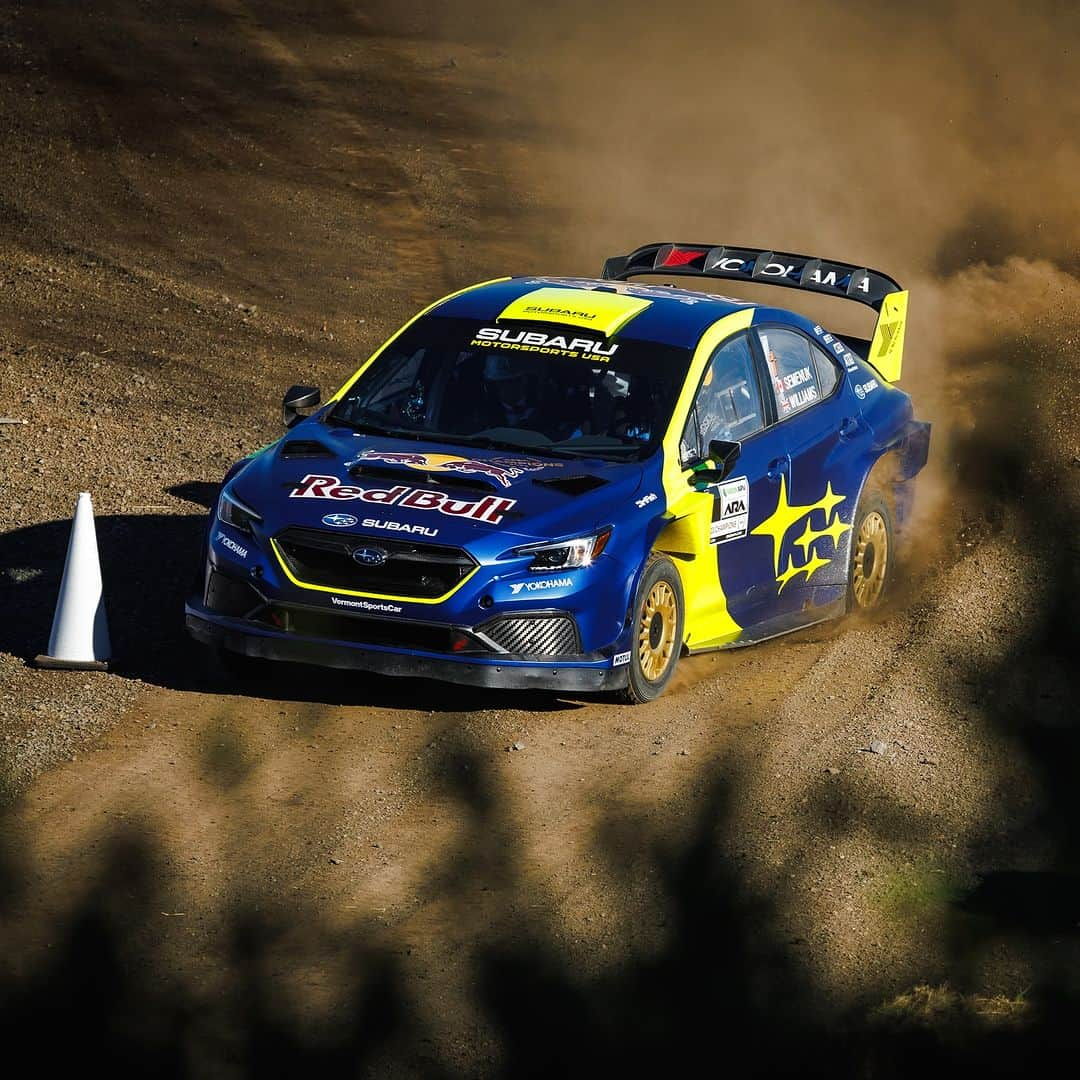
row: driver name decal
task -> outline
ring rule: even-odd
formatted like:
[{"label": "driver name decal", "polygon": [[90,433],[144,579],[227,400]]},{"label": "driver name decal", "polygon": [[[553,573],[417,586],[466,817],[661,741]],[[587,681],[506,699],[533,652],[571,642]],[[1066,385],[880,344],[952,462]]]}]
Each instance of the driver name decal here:
[{"label": "driver name decal", "polygon": [[488,496],[479,500],[465,500],[456,498],[443,492],[398,485],[390,488],[363,488],[356,485],[343,483],[337,476],[309,474],[288,493],[290,498],[328,499],[337,500],[356,500],[386,506],[392,505],[418,511],[433,511],[450,516],[466,518],[497,525],[506,513],[516,504],[516,500],[494,496]]}]

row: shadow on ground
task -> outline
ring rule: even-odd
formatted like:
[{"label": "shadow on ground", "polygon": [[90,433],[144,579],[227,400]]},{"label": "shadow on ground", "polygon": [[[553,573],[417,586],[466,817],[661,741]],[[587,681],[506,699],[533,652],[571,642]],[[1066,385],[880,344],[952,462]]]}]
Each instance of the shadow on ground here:
[{"label": "shadow on ground", "polygon": [[[693,815],[660,833],[636,828],[635,868],[651,883],[649,900],[637,915],[639,933],[610,961],[602,940],[572,951],[551,916],[556,907],[513,838],[505,794],[483,759],[450,744],[432,766],[466,826],[431,870],[461,970],[460,995],[429,1012],[417,990],[431,974],[414,957],[409,932],[387,929],[375,911],[362,911],[343,929],[313,908],[286,904],[263,884],[248,881],[224,906],[215,928],[194,910],[169,919],[170,871],[152,839],[130,821],[97,837],[98,871],[79,885],[71,915],[48,931],[32,962],[23,959],[27,941],[8,942],[0,972],[0,1030],[9,1053],[31,1052],[37,1069],[54,1072],[92,1060],[120,1075],[265,1077],[298,1075],[549,1076],[691,1075],[705,1062],[738,1062],[740,1076],[870,1076],[1031,1074],[1078,1041],[1071,1018],[1075,1000],[1054,982],[1032,988],[1032,1008],[1004,1022],[954,1002],[948,1014],[828,1014],[775,915],[784,898],[750,892],[733,863],[719,854],[731,833],[730,795],[745,781],[738,766],[707,770]],[[8,928],[32,869],[25,840],[6,828],[0,877],[0,915]],[[185,980],[173,955],[206,935],[213,939],[213,971],[201,981]],[[607,829],[597,857],[612,863],[624,858]],[[317,985],[304,982],[314,965],[322,969]]]},{"label": "shadow on ground", "polygon": [[[554,694],[483,690],[409,678],[396,678],[293,664],[258,664],[246,675],[232,674],[210,651],[189,639],[184,626],[184,602],[198,575],[206,518],[200,514],[98,515],[96,525],[113,653],[111,668],[117,675],[172,689],[322,703],[369,705],[442,712],[489,708],[511,708],[544,711],[575,707]],[[57,521],[0,534],[0,610],[18,613],[18,618],[0,620],[0,650],[29,661],[46,651],[71,527],[70,521]],[[172,489],[192,501],[211,503],[215,490],[210,484],[191,484]]]}]

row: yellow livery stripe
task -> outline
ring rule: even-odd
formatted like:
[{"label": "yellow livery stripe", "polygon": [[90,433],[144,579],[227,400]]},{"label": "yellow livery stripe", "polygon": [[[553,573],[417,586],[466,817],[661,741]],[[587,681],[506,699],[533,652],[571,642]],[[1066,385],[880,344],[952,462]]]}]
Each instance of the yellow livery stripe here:
[{"label": "yellow livery stripe", "polygon": [[527,293],[511,302],[498,316],[498,320],[532,320],[570,325],[590,329],[609,337],[618,332],[632,319],[650,306],[652,301],[612,292],[579,289],[544,287]]},{"label": "yellow livery stripe", "polygon": [[703,335],[695,351],[688,374],[663,443],[664,470],[663,481],[670,520],[661,532],[653,549],[672,555],[682,579],[686,606],[685,644],[692,650],[721,646],[737,639],[742,629],[730,615],[719,573],[716,551],[709,540],[714,498],[712,494],[694,491],[687,480],[692,471],[681,466],[679,445],[682,432],[704,371],[716,347],[731,335],[751,325],[754,309],[748,308],[730,314],[714,323]]},{"label": "yellow livery stripe", "polygon": [[290,570],[276,541],[271,537],[270,544],[281,569],[291,583],[301,588],[319,592],[412,604],[438,604],[443,602],[459,590],[478,570],[478,565],[443,595],[435,598],[424,598],[364,592],[309,583],[298,579]]}]

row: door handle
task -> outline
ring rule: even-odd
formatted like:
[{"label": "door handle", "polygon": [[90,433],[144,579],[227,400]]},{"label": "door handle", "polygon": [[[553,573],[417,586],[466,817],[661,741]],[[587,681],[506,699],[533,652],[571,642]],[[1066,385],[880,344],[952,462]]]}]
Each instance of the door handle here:
[{"label": "door handle", "polygon": [[785,456],[780,458],[775,459],[769,463],[767,470],[767,475],[770,480],[778,483],[782,476],[788,475],[790,464],[790,456]]},{"label": "door handle", "polygon": [[845,417],[841,422],[839,428],[839,437],[842,439],[851,439],[858,433],[861,427],[859,420],[853,417]]}]

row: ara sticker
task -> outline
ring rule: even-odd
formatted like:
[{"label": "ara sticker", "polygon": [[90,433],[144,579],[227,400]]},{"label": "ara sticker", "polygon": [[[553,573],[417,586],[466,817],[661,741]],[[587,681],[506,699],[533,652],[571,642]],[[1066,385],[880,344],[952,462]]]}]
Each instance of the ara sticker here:
[{"label": "ara sticker", "polygon": [[715,498],[712,522],[710,528],[710,544],[717,545],[745,537],[748,531],[749,511],[749,485],[746,476],[723,482],[715,488]]}]

